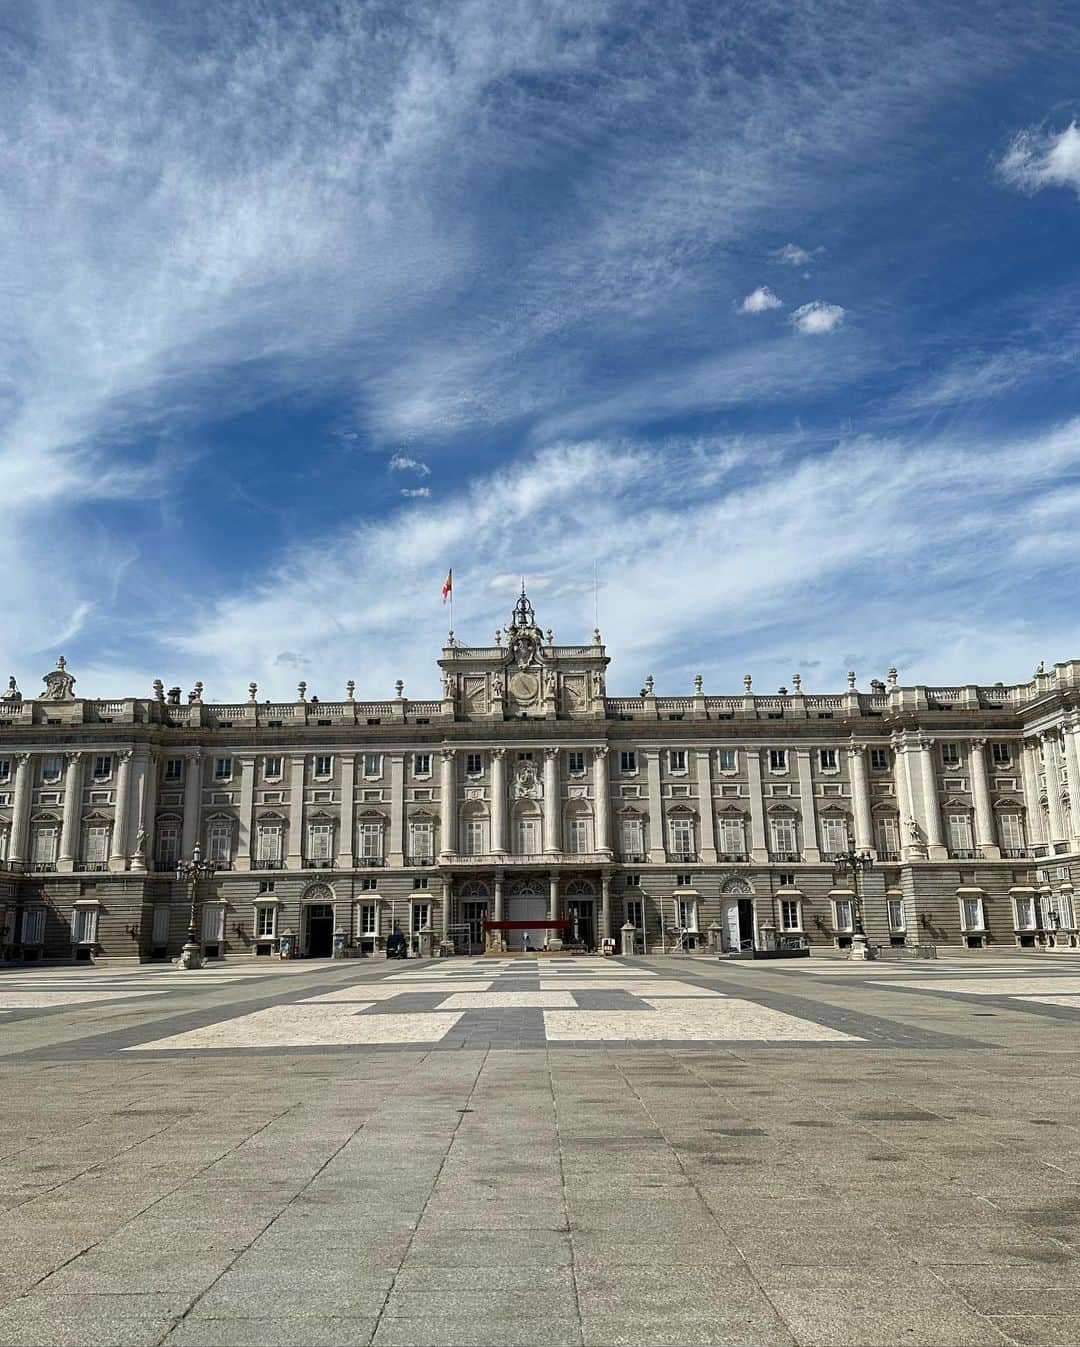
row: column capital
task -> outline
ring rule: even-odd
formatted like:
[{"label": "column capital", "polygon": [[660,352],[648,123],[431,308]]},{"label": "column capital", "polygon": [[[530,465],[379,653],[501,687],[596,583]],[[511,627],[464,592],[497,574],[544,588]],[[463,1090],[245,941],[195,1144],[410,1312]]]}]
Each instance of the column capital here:
[{"label": "column capital", "polygon": [[609,753],[609,747],[606,745],[600,745],[593,749],[594,758],[597,760],[602,760],[606,759]]},{"label": "column capital", "polygon": [[441,757],[444,763],[449,763],[453,761],[457,751],[454,747],[442,747],[439,751]]},{"label": "column capital", "polygon": [[72,750],[65,753],[65,759],[69,766],[77,765],[81,761],[84,756],[84,750]]},{"label": "column capital", "polygon": [[496,746],[490,750],[492,759],[495,760],[501,761],[505,758],[506,752],[506,748],[501,746]]},{"label": "column capital", "polygon": [[969,740],[970,747],[983,751],[987,748],[988,740],[986,737],[975,737]]},{"label": "column capital", "polygon": [[559,756],[561,752],[561,747],[548,745],[544,747],[544,752],[546,760],[551,761],[556,760]]},{"label": "column capital", "polygon": [[32,756],[31,752],[25,751],[13,753],[12,757],[17,769],[26,766]]},{"label": "column capital", "polygon": [[934,738],[920,734],[918,741],[918,746],[920,750],[927,753],[932,752],[936,741]]}]

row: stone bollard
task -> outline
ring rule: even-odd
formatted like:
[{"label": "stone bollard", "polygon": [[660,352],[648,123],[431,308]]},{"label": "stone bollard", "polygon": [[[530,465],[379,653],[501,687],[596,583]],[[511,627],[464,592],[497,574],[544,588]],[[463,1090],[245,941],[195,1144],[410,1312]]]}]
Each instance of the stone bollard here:
[{"label": "stone bollard", "polygon": [[636,937],[637,931],[635,926],[628,922],[620,929],[621,941],[621,955],[624,957],[632,957],[635,953]]},{"label": "stone bollard", "polygon": [[722,929],[718,922],[714,921],[709,924],[706,930],[708,950],[714,954],[719,954],[721,949],[721,943]]},{"label": "stone bollard", "polygon": [[419,933],[420,949],[420,956],[426,958],[432,958],[434,949],[434,932],[430,926],[421,929]]},{"label": "stone bollard", "polygon": [[334,932],[333,938],[332,953],[332,959],[343,959],[347,957],[346,935],[344,931],[339,929]]}]

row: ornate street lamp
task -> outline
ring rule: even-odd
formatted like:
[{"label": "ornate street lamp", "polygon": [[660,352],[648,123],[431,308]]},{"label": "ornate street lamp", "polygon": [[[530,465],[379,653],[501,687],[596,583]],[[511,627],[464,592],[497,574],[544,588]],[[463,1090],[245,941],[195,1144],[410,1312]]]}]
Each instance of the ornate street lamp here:
[{"label": "ornate street lamp", "polygon": [[178,964],[179,969],[200,969],[203,965],[203,952],[198,938],[197,915],[197,888],[199,880],[212,877],[217,867],[213,861],[203,861],[200,846],[196,843],[190,861],[178,861],[176,869],[176,880],[187,884],[189,889],[190,910],[187,941],[184,946]]},{"label": "ornate street lamp", "polygon": [[851,878],[854,896],[854,930],[850,955],[852,959],[865,960],[873,957],[867,942],[863,921],[862,908],[861,877],[873,867],[873,859],[869,852],[851,849],[833,856],[833,867]]}]

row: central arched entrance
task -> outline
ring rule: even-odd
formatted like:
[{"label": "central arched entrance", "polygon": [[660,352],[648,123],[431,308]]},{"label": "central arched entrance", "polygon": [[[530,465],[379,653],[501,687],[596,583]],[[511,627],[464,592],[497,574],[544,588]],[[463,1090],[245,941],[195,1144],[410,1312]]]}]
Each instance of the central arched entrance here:
[{"label": "central arched entrance", "polygon": [[[544,882],[540,879],[526,878],[512,882],[507,898],[507,920],[524,922],[533,921],[543,922],[547,920],[548,906]],[[518,930],[512,929],[507,932],[507,943],[510,950],[519,951],[525,948],[541,949],[549,931],[542,926]]]},{"label": "central arched entrance", "polygon": [[317,883],[306,890],[301,899],[301,952],[304,957],[327,958],[332,957],[335,920],[333,891],[326,885]]}]

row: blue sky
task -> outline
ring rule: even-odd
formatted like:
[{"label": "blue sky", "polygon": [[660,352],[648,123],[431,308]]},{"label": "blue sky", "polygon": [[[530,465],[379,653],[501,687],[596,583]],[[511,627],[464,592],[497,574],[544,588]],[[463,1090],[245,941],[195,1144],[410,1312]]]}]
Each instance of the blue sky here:
[{"label": "blue sky", "polygon": [[767,692],[801,672],[808,690],[837,688],[852,667],[863,685],[895,663],[905,681],[1022,680],[1037,663],[1080,655],[1077,607],[1080,305],[1080,27],[1070,6],[989,4],[742,4],[447,0],[437,4],[26,4],[0,13],[0,514],[6,544],[0,649],[28,695],[62,648],[86,695],[144,694],[155,676],[219,699],[289,695],[300,678],[326,700],[355,678],[360,696],[436,695],[442,576],[453,565],[458,639],[489,643],[524,573],[541,622],[565,642],[586,639],[593,625],[593,567],[615,691],[635,692],[650,671],[664,692],[738,689],[745,671]]}]

